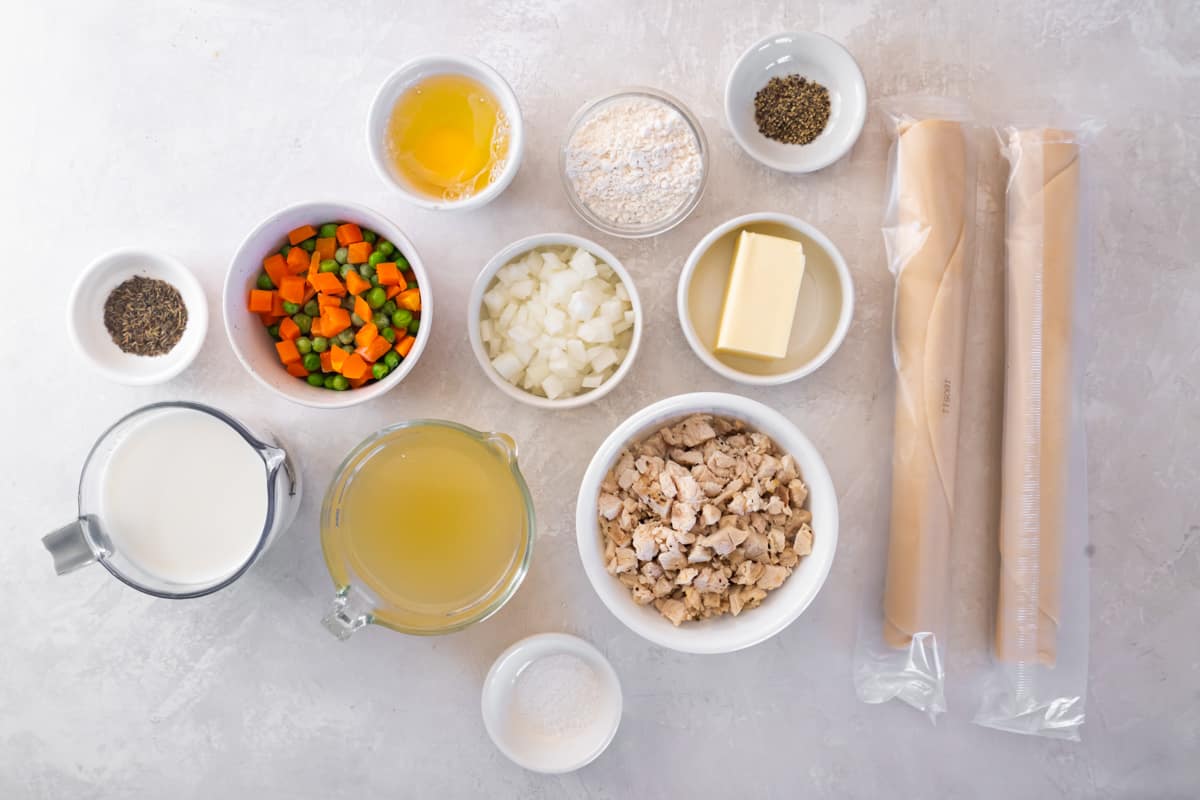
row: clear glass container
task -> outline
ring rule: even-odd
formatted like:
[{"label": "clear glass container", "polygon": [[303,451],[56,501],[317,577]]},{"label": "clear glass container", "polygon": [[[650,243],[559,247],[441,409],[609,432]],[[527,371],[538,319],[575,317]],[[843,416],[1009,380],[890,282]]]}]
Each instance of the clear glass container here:
[{"label": "clear glass container", "polygon": [[[377,624],[409,635],[434,635],[454,632],[481,621],[498,611],[515,593],[529,569],[536,529],[533,502],[517,464],[517,447],[507,434],[481,432],[453,422],[437,420],[413,420],[383,428],[358,445],[341,464],[326,493],[321,512],[321,539],[323,554],[335,587],[333,606],[323,621],[328,630],[342,640],[366,625]],[[387,451],[389,459],[405,459],[418,450],[413,434],[431,431],[458,433],[470,443],[458,452],[474,461],[513,499],[510,521],[516,521],[510,547],[503,546],[493,574],[473,592],[454,603],[418,600],[409,587],[396,585],[397,571],[386,560],[406,557],[419,564],[430,556],[405,551],[376,535],[366,535],[364,526],[379,525],[370,515],[357,520],[354,515],[376,507],[375,502],[365,504],[359,499],[350,500],[357,482],[363,481],[364,491],[383,496],[383,503],[393,502],[396,514],[403,518],[402,502],[393,500],[376,478],[366,478],[365,465]],[[449,509],[479,499],[465,475],[463,484],[439,486],[437,500]],[[479,536],[503,537],[495,530],[478,530]],[[429,574],[436,574],[440,565],[427,561]],[[437,536],[441,532],[430,526],[427,536]]]},{"label": "clear glass container", "polygon": [[[569,204],[582,219],[595,228],[609,234],[624,238],[642,238],[654,236],[672,229],[689,216],[699,203],[706,187],[708,172],[708,146],[703,130],[698,120],[681,101],[663,92],[649,87],[627,87],[585,103],[570,120],[559,154],[560,173]],[[664,218],[638,225],[627,225],[604,218],[593,211],[580,198],[568,173],[567,162],[568,146],[580,125],[602,106],[617,100],[638,97],[644,98],[664,104],[679,113],[695,137],[701,161],[700,179],[692,195],[674,211]]]}]

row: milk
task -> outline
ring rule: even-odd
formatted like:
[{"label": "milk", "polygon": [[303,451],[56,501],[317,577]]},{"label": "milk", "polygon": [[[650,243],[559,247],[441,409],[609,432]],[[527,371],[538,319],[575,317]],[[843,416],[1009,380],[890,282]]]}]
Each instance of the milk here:
[{"label": "milk", "polygon": [[239,433],[219,419],[199,410],[180,408],[153,415],[131,428],[115,447],[101,480],[100,521],[115,550],[155,578],[177,584],[204,584],[226,578],[248,561],[263,534],[268,506],[266,467],[258,452]]}]

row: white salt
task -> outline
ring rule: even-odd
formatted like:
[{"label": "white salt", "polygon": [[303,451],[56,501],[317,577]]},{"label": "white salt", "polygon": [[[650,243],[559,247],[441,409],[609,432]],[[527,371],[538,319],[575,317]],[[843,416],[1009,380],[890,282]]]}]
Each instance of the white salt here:
[{"label": "white salt", "polygon": [[535,660],[520,672],[515,685],[512,710],[515,720],[530,733],[553,738],[579,733],[593,723],[600,712],[602,699],[600,682],[593,668],[577,656],[567,653],[560,653]]}]

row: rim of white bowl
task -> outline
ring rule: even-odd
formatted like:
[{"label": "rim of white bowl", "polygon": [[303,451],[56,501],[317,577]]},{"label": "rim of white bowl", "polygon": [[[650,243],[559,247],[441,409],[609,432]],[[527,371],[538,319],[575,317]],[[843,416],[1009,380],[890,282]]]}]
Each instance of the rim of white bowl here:
[{"label": "rim of white bowl", "polygon": [[[68,332],[75,350],[101,375],[115,382],[132,386],[147,386],[165,382],[182,373],[194,360],[201,350],[208,331],[208,304],[205,292],[195,275],[179,260],[165,253],[136,246],[124,246],[107,251],[96,258],[83,269],[72,286],[67,305]],[[136,376],[102,363],[83,345],[83,336],[78,326],[77,317],[81,313],[80,298],[85,286],[116,260],[142,256],[149,265],[165,265],[170,278],[178,278],[178,283],[186,284],[189,292],[196,301],[195,305],[187,305],[188,323],[180,340],[168,353],[154,358],[161,359],[162,369],[144,375]],[[103,307],[94,312],[103,315]]]},{"label": "rim of white bowl", "polygon": [[[681,271],[676,294],[677,314],[686,339],[693,352],[710,368],[724,377],[745,385],[770,386],[785,384],[809,375],[827,362],[841,346],[848,332],[853,318],[854,304],[854,284],[845,259],[832,241],[813,225],[797,217],[777,212],[755,212],[733,218],[713,228],[691,251]],[[759,375],[738,370],[722,362],[704,345],[694,327],[688,309],[688,295],[692,278],[700,259],[717,240],[732,230],[760,222],[772,222],[790,227],[812,239],[826,251],[834,265],[842,295],[837,324],[832,335],[817,355],[794,370],[773,375]]]},{"label": "rim of white bowl", "polygon": [[[840,42],[825,34],[809,31],[786,31],[763,37],[744,50],[727,76],[724,93],[724,108],[727,126],[744,152],[758,162],[772,169],[791,174],[807,174],[826,168],[846,155],[858,140],[864,127],[867,114],[867,96],[865,79],[860,66],[850,51]],[[840,50],[855,68],[850,79],[862,100],[853,107],[853,127],[843,146],[836,149],[824,159],[802,164],[775,159],[760,152],[746,141],[732,122],[734,115],[733,80],[753,52],[784,37],[796,40],[820,40]]]},{"label": "rim of white bowl", "polygon": [[[467,311],[468,337],[477,362],[494,385],[511,398],[535,407],[553,410],[561,410],[581,407],[602,398],[614,389],[629,372],[639,351],[644,321],[642,305],[635,283],[627,270],[610,251],[593,241],[573,234],[552,232],[523,237],[505,246],[490,259],[476,278],[468,298]],[[483,296],[498,271],[519,256],[536,248],[563,245],[586,250],[611,267],[626,287],[635,314],[633,332],[628,352],[613,374],[600,386],[583,393],[555,400],[533,394],[509,383],[495,370],[486,354],[479,331],[480,316]]]},{"label": "rim of white bowl", "polygon": [[[823,588],[836,555],[840,524],[837,494],[827,466],[820,452],[799,427],[780,412],[756,400],[726,392],[696,392],[667,397],[636,411],[617,426],[604,440],[593,455],[581,482],[576,505],[576,545],[589,583],[602,603],[627,628],[650,642],[675,651],[704,655],[734,652],[762,643],[784,630],[803,614]],[[773,623],[761,625],[754,634],[714,636],[703,629],[663,628],[656,617],[651,624],[623,587],[620,598],[625,604],[614,604],[600,586],[620,583],[606,572],[598,552],[600,532],[595,505],[604,476],[621,451],[640,431],[659,420],[683,418],[692,413],[709,413],[742,419],[755,428],[773,427],[786,432],[787,438],[799,448],[787,447],[778,434],[771,437],[783,450],[796,457],[796,449],[806,450],[807,457],[797,459],[812,497],[820,495],[828,505],[831,516],[821,528],[820,536],[828,551],[810,582],[810,588],[787,612],[778,614]],[[696,635],[679,632],[691,629]],[[659,634],[669,630],[667,637]]]},{"label": "rim of white bowl", "polygon": [[[619,729],[623,711],[623,696],[619,676],[605,655],[594,645],[580,637],[564,633],[550,632],[528,636],[514,643],[495,659],[485,678],[481,694],[481,709],[485,728],[494,745],[509,759],[523,768],[543,774],[564,774],[580,769],[595,760],[608,748]],[[603,673],[603,679],[614,691],[616,704],[614,720],[604,739],[586,757],[551,768],[544,768],[525,759],[518,751],[511,747],[497,719],[493,719],[489,709],[489,699],[495,698],[498,703],[502,694],[511,693],[512,686],[504,687],[497,683],[498,676],[510,660],[523,654],[528,654],[528,664],[535,659],[565,653],[579,656]]]},{"label": "rim of white bowl", "polygon": [[[426,209],[445,211],[467,210],[482,207],[496,198],[512,183],[522,162],[524,140],[523,119],[517,95],[508,82],[495,68],[474,57],[449,54],[430,54],[411,59],[389,74],[380,85],[369,107],[366,125],[366,141],[371,162],[378,175],[409,202]],[[438,200],[418,194],[399,181],[386,163],[383,153],[383,132],[398,90],[396,85],[407,86],[420,77],[442,74],[463,74],[479,79],[493,92],[509,119],[509,144],[506,164],[499,177],[481,191],[466,198],[454,201]]]},{"label": "rim of white bowl", "polygon": [[[279,396],[306,407],[326,409],[346,408],[368,401],[388,392],[402,381],[413,369],[423,353],[430,338],[433,320],[432,285],[415,245],[400,228],[383,214],[361,204],[331,200],[312,200],[286,206],[262,220],[246,235],[231,259],[222,289],[222,315],[226,336],[238,360],[249,374],[260,384]],[[417,278],[422,300],[420,334],[416,336],[413,348],[401,363],[400,368],[391,372],[382,380],[370,385],[341,392],[323,390],[329,402],[315,402],[284,392],[260,375],[243,353],[231,327],[228,311],[230,307],[234,265],[256,237],[268,226],[284,216],[318,206],[329,206],[340,210],[348,210],[361,217],[372,220],[371,228],[386,235],[387,239],[397,245],[408,261]],[[274,251],[268,247],[261,252],[267,254]],[[236,289],[243,292],[245,286]]]}]

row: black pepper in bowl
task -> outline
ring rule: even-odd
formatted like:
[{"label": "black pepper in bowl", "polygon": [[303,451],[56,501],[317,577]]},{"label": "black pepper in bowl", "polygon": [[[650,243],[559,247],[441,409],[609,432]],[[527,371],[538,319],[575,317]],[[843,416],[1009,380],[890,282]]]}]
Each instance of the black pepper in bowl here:
[{"label": "black pepper in bowl", "polygon": [[767,138],[787,144],[809,144],[822,133],[829,121],[831,108],[829,92],[826,87],[797,74],[784,77],[772,77],[765,86],[756,93],[754,100],[755,120],[759,130]]},{"label": "black pepper in bowl", "polygon": [[123,352],[144,356],[156,356],[168,353],[180,340],[188,322],[187,309],[178,290],[171,284],[161,280],[136,276],[121,283],[109,295],[104,304],[104,323],[113,341]]}]

